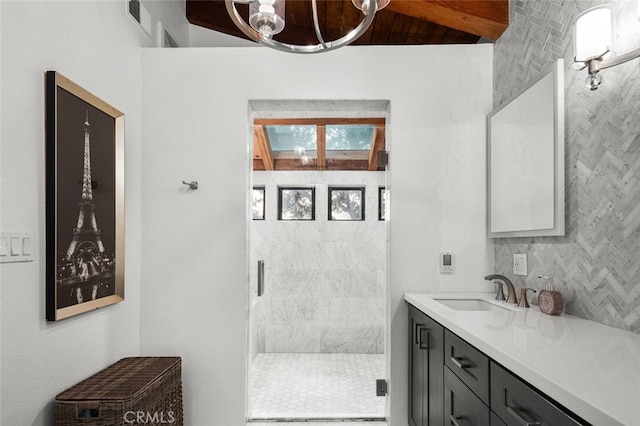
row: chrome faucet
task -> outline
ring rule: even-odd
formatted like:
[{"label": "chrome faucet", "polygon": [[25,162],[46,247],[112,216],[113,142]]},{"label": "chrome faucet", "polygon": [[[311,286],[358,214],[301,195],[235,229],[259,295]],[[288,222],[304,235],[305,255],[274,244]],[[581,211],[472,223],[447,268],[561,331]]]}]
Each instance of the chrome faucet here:
[{"label": "chrome faucet", "polygon": [[507,298],[506,302],[510,304],[518,304],[518,302],[515,289],[511,281],[506,277],[502,275],[496,274],[491,274],[484,277],[485,280],[499,280],[503,282],[507,285]]}]

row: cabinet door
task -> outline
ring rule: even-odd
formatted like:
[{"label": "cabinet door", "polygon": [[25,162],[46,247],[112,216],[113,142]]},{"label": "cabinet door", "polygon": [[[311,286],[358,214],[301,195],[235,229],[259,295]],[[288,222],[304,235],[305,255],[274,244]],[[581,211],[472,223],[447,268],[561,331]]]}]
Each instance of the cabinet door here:
[{"label": "cabinet door", "polygon": [[490,411],[487,405],[475,394],[447,367],[445,370],[445,386],[444,390],[445,406],[445,425],[458,426],[490,426]]},{"label": "cabinet door", "polygon": [[491,412],[491,426],[506,426],[506,425],[495,413]]},{"label": "cabinet door", "polygon": [[420,338],[425,326],[424,315],[411,305],[409,305],[409,332],[408,336],[409,344],[409,426],[426,426],[427,424],[423,415],[423,397],[424,389],[428,389],[427,382],[427,370],[424,365],[427,361],[427,357],[423,355],[423,350],[420,346]]},{"label": "cabinet door", "polygon": [[444,396],[443,392],[444,386],[444,328],[439,324],[412,306],[409,306],[409,420],[410,426],[442,426],[444,421]]}]

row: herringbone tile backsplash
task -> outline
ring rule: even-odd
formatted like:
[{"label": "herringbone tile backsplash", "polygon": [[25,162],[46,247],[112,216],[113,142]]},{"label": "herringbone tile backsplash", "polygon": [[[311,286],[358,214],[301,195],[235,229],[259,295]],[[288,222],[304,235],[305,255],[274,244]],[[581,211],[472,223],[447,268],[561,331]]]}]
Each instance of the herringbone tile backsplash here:
[{"label": "herringbone tile backsplash", "polygon": [[[555,286],[565,295],[568,313],[640,333],[640,65],[638,59],[601,72],[605,80],[597,91],[588,91],[584,82],[587,73],[573,71],[573,20],[578,13],[603,2],[580,0],[511,0],[510,5],[510,27],[494,45],[494,108],[504,102],[557,58],[565,59],[565,189],[566,233],[565,237],[517,238],[495,239],[495,272],[512,276],[512,254],[525,252],[528,256],[528,277],[514,277],[514,284],[521,286],[544,287],[537,275],[552,275]],[[615,50],[622,53],[639,46],[637,0],[621,0],[612,4],[616,19]]]}]

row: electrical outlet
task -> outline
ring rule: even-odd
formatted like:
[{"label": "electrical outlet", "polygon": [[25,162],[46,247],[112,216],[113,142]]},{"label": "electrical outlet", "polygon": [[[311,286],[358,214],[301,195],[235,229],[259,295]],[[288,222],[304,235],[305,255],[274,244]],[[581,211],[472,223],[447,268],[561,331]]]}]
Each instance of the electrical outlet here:
[{"label": "electrical outlet", "polygon": [[518,275],[525,276],[527,275],[527,254],[513,254],[513,271],[514,275]]}]

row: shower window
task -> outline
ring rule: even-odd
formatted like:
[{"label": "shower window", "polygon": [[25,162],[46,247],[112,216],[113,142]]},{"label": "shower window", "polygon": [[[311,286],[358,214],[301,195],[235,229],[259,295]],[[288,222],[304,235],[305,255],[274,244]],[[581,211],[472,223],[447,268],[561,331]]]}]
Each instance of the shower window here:
[{"label": "shower window", "polygon": [[252,220],[265,220],[265,187],[253,187],[252,212]]},{"label": "shower window", "polygon": [[364,187],[349,188],[339,187],[341,188],[329,187],[329,220],[336,221],[361,221],[365,220],[365,210]]},{"label": "shower window", "polygon": [[311,187],[280,187],[278,190],[278,220],[288,220],[292,221],[301,220],[315,220],[315,188]]},{"label": "shower window", "polygon": [[386,187],[380,186],[378,189],[378,220],[382,221],[386,220],[387,198],[388,193],[385,188]]}]

